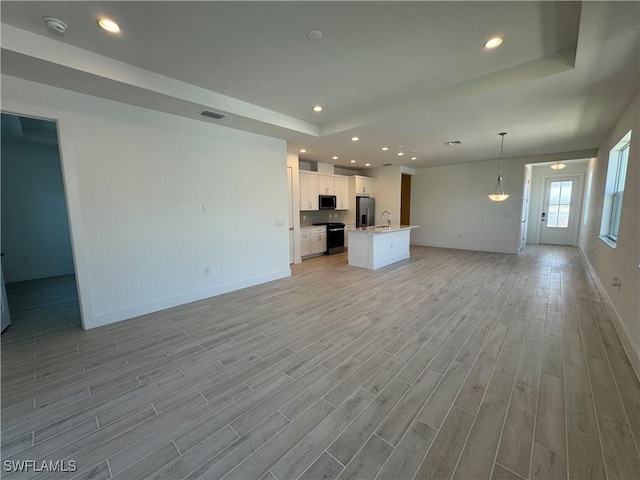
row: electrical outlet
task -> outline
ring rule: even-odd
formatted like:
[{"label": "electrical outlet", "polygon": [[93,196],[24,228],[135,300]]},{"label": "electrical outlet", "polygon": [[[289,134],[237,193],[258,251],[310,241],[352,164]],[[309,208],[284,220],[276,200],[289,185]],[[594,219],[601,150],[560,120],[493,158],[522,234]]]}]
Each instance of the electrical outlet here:
[{"label": "electrical outlet", "polygon": [[204,269],[204,273],[205,275],[209,275],[210,273],[210,268],[207,266],[205,266]]},{"label": "electrical outlet", "polygon": [[202,204],[199,204],[199,210],[200,212],[204,212],[205,211],[205,207],[204,204],[200,203]]},{"label": "electrical outlet", "polygon": [[184,213],[186,212],[186,208],[185,204],[179,204],[179,211],[180,213]]}]

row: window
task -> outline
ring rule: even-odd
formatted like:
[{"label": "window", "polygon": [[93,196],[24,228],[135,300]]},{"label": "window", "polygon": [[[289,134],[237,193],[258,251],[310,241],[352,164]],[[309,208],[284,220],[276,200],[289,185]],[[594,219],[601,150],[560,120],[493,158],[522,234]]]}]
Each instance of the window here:
[{"label": "window", "polygon": [[589,217],[589,210],[591,199],[591,193],[593,177],[593,171],[592,169],[588,171],[587,183],[587,187],[584,205],[585,205],[583,215],[583,225],[586,226],[588,225]]},{"label": "window", "polygon": [[547,228],[568,228],[569,224],[569,218],[573,181],[553,181],[550,185],[549,205],[548,210]]},{"label": "window", "polygon": [[601,227],[601,238],[607,243],[615,248],[617,245],[620,223],[624,191],[631,136],[631,132],[628,132],[618,144],[610,151],[606,182],[605,194]]}]

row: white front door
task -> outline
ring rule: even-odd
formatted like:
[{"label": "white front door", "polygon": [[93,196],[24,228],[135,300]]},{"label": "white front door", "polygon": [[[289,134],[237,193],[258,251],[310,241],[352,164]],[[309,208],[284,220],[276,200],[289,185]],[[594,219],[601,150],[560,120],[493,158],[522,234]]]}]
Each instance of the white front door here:
[{"label": "white front door", "polygon": [[11,322],[10,317],[10,313],[8,307],[5,284],[1,266],[0,265],[1,288],[0,293],[1,297],[1,302],[0,309],[1,315],[0,332],[5,330],[9,326]]},{"label": "white front door", "polygon": [[568,245],[576,245],[580,213],[580,206],[579,202],[582,197],[582,177],[576,175],[556,176],[546,178],[544,191],[539,242],[545,244]]}]

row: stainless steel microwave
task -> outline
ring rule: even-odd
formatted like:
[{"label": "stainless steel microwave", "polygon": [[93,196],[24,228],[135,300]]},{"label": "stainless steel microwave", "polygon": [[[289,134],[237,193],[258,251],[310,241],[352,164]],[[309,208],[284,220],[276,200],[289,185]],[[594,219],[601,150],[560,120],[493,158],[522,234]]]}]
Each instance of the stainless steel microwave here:
[{"label": "stainless steel microwave", "polygon": [[322,210],[335,210],[336,208],[337,203],[336,196],[332,195],[319,195],[319,209]]}]

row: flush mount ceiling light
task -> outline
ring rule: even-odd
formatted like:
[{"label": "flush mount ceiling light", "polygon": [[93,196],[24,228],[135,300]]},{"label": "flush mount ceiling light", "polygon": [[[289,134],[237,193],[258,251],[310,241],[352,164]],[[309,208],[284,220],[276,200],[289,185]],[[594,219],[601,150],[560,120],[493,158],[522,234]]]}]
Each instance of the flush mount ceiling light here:
[{"label": "flush mount ceiling light", "polygon": [[356,164],[356,160],[350,160],[350,163],[354,164],[355,162]]},{"label": "flush mount ceiling light", "polygon": [[372,164],[369,163],[366,163],[365,166],[368,167]]},{"label": "flush mount ceiling light", "polygon": [[321,31],[317,30],[310,30],[306,35],[307,39],[311,41],[318,41],[322,39],[323,38],[323,34]]},{"label": "flush mount ceiling light", "polygon": [[314,105],[312,108],[313,111],[316,112],[321,112],[323,109],[324,108],[320,105]]},{"label": "flush mount ceiling light", "polygon": [[339,157],[337,156],[333,156],[332,159],[334,160],[338,160]]},{"label": "flush mount ceiling light", "polygon": [[382,151],[387,151],[390,149],[387,147],[382,147]]},{"label": "flush mount ceiling light", "polygon": [[112,33],[116,33],[120,32],[120,26],[113,20],[109,18],[105,17],[100,17],[97,21],[98,25],[105,30]]},{"label": "flush mount ceiling light", "polygon": [[355,136],[350,139],[355,142],[359,140],[359,137]]},{"label": "flush mount ceiling light", "polygon": [[501,140],[500,160],[499,169],[499,173],[496,188],[493,193],[487,196],[493,201],[503,201],[507,199],[510,195],[504,193],[502,185],[502,174],[503,152],[504,137],[508,132],[503,132],[498,134],[502,137]]},{"label": "flush mount ceiling light", "polygon": [[551,168],[555,170],[559,170],[564,169],[567,165],[560,161],[558,161],[551,165]]},{"label": "flush mount ceiling light", "polygon": [[484,47],[487,49],[491,49],[495,48],[499,46],[503,43],[504,39],[500,36],[496,36],[491,38],[484,43]]},{"label": "flush mount ceiling light", "polygon": [[60,20],[53,17],[43,17],[43,21],[47,27],[57,33],[64,34],[67,29],[67,25]]},{"label": "flush mount ceiling light", "polygon": [[404,153],[403,152],[399,152],[398,151],[397,156],[404,156]]},{"label": "flush mount ceiling light", "polygon": [[411,157],[411,160],[417,160],[417,158],[418,157],[415,156]]},{"label": "flush mount ceiling light", "polygon": [[303,148],[304,149],[300,149],[299,152],[300,153],[306,153],[307,151],[307,150]]}]

